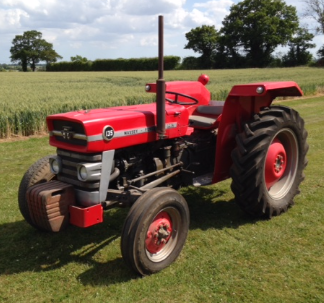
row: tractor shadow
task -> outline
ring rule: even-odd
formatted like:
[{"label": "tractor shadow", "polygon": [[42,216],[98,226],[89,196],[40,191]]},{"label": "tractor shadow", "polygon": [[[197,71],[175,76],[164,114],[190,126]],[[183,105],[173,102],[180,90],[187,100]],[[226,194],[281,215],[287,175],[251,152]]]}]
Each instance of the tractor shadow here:
[{"label": "tractor shadow", "polygon": [[82,264],[84,268],[96,271],[89,279],[86,273],[84,282],[80,277],[76,277],[81,283],[90,284],[112,284],[126,281],[138,277],[123,262],[119,248],[119,241],[124,219],[127,214],[127,209],[117,209],[110,212],[105,212],[104,217],[104,223],[100,224],[84,229],[73,226],[69,226],[65,231],[58,233],[48,233],[39,231],[30,226],[24,221],[13,222],[0,225],[0,277],[27,272],[41,272],[52,271],[60,269],[59,275],[70,275],[68,270],[63,268],[75,264]]},{"label": "tractor shadow", "polygon": [[185,188],[182,193],[188,204],[190,212],[190,230],[198,229],[205,230],[212,228],[215,229],[231,228],[235,229],[243,225],[253,223],[257,221],[253,218],[242,211],[240,207],[236,203],[234,199],[226,199],[230,190],[230,189],[223,190],[216,187],[218,186],[209,186],[205,187],[197,187],[199,188],[191,187]]},{"label": "tractor shadow", "polygon": [[[85,229],[70,226],[65,232],[51,234],[38,231],[29,226],[24,220],[0,225],[0,275],[11,275],[24,272],[42,272],[60,269],[73,263],[85,265],[86,270],[77,276],[78,281],[85,285],[110,285],[138,278],[126,265],[123,260],[119,248],[122,228],[128,209],[116,209],[105,212],[104,223]],[[253,223],[253,220],[239,209],[234,200],[221,199],[229,191],[223,191],[214,187],[190,188],[181,189],[181,193],[188,202],[190,213],[190,230],[201,229],[201,230],[231,228],[237,228],[242,225]],[[62,275],[69,273],[65,271]]]}]

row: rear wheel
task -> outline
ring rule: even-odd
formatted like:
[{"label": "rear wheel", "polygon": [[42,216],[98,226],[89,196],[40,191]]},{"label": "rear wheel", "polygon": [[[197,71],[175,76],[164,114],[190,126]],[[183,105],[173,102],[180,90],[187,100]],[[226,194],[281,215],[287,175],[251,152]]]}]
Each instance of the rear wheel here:
[{"label": "rear wheel", "polygon": [[138,273],[142,275],[151,274],[160,271],[168,266],[177,258],[181,251],[186,240],[189,227],[189,210],[185,199],[176,191],[170,188],[155,188],[144,194],[138,199],[132,207],[125,221],[121,238],[121,249],[123,257],[126,263]]},{"label": "rear wheel", "polygon": [[50,171],[49,158],[52,156],[47,156],[40,159],[31,166],[24,175],[22,179],[19,187],[18,198],[18,202],[20,211],[24,218],[29,224],[37,229],[43,230],[35,225],[32,220],[28,206],[26,195],[28,188],[34,185],[50,181],[50,180],[54,179],[55,175]]},{"label": "rear wheel", "polygon": [[233,164],[231,168],[232,183],[231,187],[237,202],[243,210],[250,214],[258,217],[265,216],[270,218],[274,215],[278,215],[287,210],[293,203],[293,199],[299,192],[299,186],[304,178],[303,171],[307,164],[306,154],[308,150],[308,146],[306,140],[307,136],[307,132],[304,128],[304,122],[297,112],[289,108],[278,106],[274,106],[269,109],[266,109],[255,115],[253,120],[244,125],[244,131],[236,137],[237,146],[232,153]]}]

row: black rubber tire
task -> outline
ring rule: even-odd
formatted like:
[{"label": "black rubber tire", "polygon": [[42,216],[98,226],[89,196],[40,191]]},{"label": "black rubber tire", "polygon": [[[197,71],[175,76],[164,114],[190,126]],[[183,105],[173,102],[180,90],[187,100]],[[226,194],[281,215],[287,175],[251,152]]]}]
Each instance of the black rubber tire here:
[{"label": "black rubber tire", "polygon": [[[253,120],[244,124],[244,131],[236,136],[237,147],[233,150],[232,155],[233,164],[230,170],[232,181],[231,188],[235,196],[236,201],[244,211],[253,216],[271,218],[272,216],[279,215],[284,212],[294,203],[293,199],[299,192],[299,186],[304,178],[304,170],[307,164],[306,156],[308,149],[308,145],[306,141],[307,136],[307,132],[304,127],[304,121],[295,110],[287,107],[279,106],[274,106],[270,108],[266,108],[254,116]],[[287,151],[286,166],[283,176],[268,188],[266,183],[265,170],[265,163],[269,148],[275,138],[279,140]]]},{"label": "black rubber tire", "polygon": [[42,183],[47,182],[54,179],[55,175],[50,171],[49,160],[51,156],[47,156],[40,159],[36,162],[27,170],[22,179],[19,187],[18,196],[18,202],[20,211],[25,220],[32,226],[37,229],[44,230],[37,226],[32,222],[28,206],[26,197],[27,189],[32,186],[38,184]]},{"label": "black rubber tire", "polygon": [[[141,275],[146,275],[158,272],[169,266],[179,255],[185,243],[187,237],[189,226],[189,210],[185,199],[176,191],[167,187],[155,188],[143,194],[134,204],[127,215],[123,228],[121,238],[121,250],[123,258],[128,266]],[[158,215],[165,212],[170,216],[172,224],[172,232],[170,232],[170,237],[163,248],[155,254],[148,251],[145,240],[148,238],[149,230]]]}]

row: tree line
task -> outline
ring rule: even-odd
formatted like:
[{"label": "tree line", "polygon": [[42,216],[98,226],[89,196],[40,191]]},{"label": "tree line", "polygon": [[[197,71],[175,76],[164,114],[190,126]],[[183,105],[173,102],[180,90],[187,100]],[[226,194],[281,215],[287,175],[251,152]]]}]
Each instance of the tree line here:
[{"label": "tree line", "polygon": [[[193,29],[185,34],[187,42],[184,49],[190,49],[201,55],[197,57],[186,57],[178,68],[183,69],[229,68],[263,67],[272,66],[295,66],[307,64],[313,59],[309,49],[316,47],[312,40],[315,36],[306,28],[300,26],[295,6],[288,5],[282,0],[244,0],[231,6],[229,15],[223,20],[221,29],[217,30],[215,26],[205,25]],[[97,60],[92,63],[82,56],[71,57],[71,62],[55,62],[62,57],[53,49],[53,45],[44,40],[40,32],[33,30],[17,36],[12,40],[11,55],[11,61],[21,65],[23,71],[27,71],[28,64],[33,71],[41,60],[46,62],[49,70],[153,70],[157,68],[157,58],[123,59],[109,60]],[[303,15],[314,19],[320,25],[313,30],[317,33],[324,34],[324,0],[303,0],[307,7]],[[171,56],[167,60],[167,69],[173,69],[178,65],[179,57]],[[273,55],[279,45],[288,45],[288,53],[281,55]],[[316,54],[320,57],[319,64],[324,66],[324,44]]]},{"label": "tree line", "polygon": [[[223,20],[221,30],[216,30],[215,26],[209,26],[205,25],[193,29],[185,35],[188,41],[184,48],[191,49],[200,54],[200,57],[186,57],[183,62],[183,67],[188,69],[199,68],[233,68],[279,66],[295,66],[308,64],[312,59],[312,55],[308,50],[317,46],[311,42],[314,36],[307,28],[300,27],[296,9],[294,6],[287,5],[284,1],[278,0],[245,0],[231,6],[229,15]],[[313,17],[322,26],[317,28],[317,33],[324,33],[324,0],[305,0],[309,6],[309,10],[305,14]],[[274,55],[274,52],[279,45],[283,46],[288,45],[289,51],[282,56]],[[324,58],[324,45],[318,52],[319,56]],[[315,18],[316,14],[319,14],[319,18]]]},{"label": "tree line", "polygon": [[[124,58],[116,59],[98,59],[94,61],[90,61],[85,57],[78,55],[71,58],[71,62],[63,62],[51,63],[47,64],[46,69],[48,71],[153,71],[158,69],[158,57],[150,58],[140,58],[122,59]],[[181,58],[177,56],[164,56],[164,70],[172,70],[176,68],[179,64]]]}]

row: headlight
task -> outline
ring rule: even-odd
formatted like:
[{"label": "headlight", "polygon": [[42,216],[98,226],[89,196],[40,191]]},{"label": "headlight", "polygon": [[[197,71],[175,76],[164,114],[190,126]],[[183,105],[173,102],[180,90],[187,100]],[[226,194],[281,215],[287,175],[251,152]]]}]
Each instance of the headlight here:
[{"label": "headlight", "polygon": [[62,167],[61,163],[61,159],[59,157],[55,156],[54,156],[49,159],[51,172],[55,174],[59,174],[61,171],[61,167]]},{"label": "headlight", "polygon": [[82,180],[86,180],[88,176],[88,174],[87,170],[85,166],[80,166],[78,170],[79,178]]},{"label": "headlight", "polygon": [[102,163],[100,162],[96,163],[81,163],[77,165],[77,175],[79,180],[84,182],[89,181],[96,181],[100,180],[101,176],[101,171]]}]

